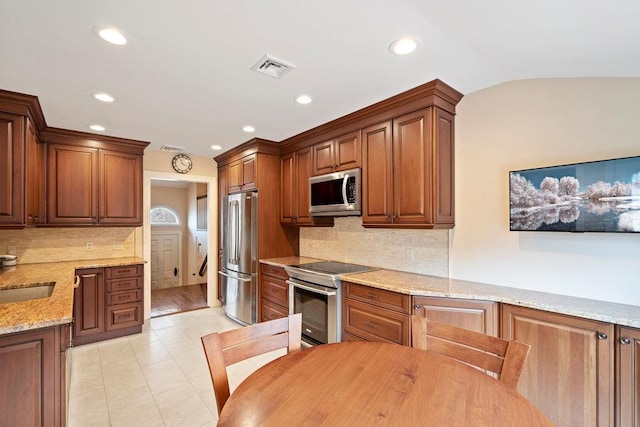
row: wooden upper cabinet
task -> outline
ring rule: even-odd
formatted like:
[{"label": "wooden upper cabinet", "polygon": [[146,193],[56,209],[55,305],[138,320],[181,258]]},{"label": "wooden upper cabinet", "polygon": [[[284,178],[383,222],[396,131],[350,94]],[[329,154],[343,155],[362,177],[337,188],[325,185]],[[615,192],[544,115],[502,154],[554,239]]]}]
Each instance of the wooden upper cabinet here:
[{"label": "wooden upper cabinet", "polygon": [[362,135],[363,141],[362,146],[363,160],[362,164],[363,168],[362,179],[363,224],[391,224],[393,212],[393,168],[392,145],[392,123],[388,121],[362,129]]},{"label": "wooden upper cabinet", "polygon": [[616,391],[616,425],[621,427],[626,426],[640,426],[640,329],[618,326],[616,333],[616,382],[617,386]]},{"label": "wooden upper cabinet", "polygon": [[228,174],[229,182],[229,193],[253,190],[257,188],[256,183],[257,170],[256,157],[254,153],[229,164]]},{"label": "wooden upper cabinet", "polygon": [[142,223],[142,155],[104,150],[99,150],[99,223],[105,225],[138,225]]},{"label": "wooden upper cabinet", "polygon": [[58,144],[48,144],[48,189],[47,218],[49,224],[68,225],[89,225],[98,223],[98,166],[99,158],[97,149],[93,148],[73,146]]},{"label": "wooden upper cabinet", "polygon": [[612,426],[614,419],[614,328],[613,324],[503,304],[501,315],[501,337],[507,339],[513,339],[531,345],[530,351],[518,385],[518,391],[539,408],[557,426]]},{"label": "wooden upper cabinet", "polygon": [[310,215],[309,208],[310,207],[309,180],[312,174],[313,158],[313,150],[315,146],[301,149],[295,152],[286,154],[281,157],[281,201],[280,220],[281,224],[286,225],[305,226],[309,225],[316,226],[333,226],[333,217],[314,217]]},{"label": "wooden upper cabinet", "polygon": [[28,123],[26,137],[26,171],[26,225],[36,225],[46,223],[46,210],[44,197],[45,193],[45,170],[46,148],[44,144],[40,143],[37,135],[37,131],[31,123]]},{"label": "wooden upper cabinet", "polygon": [[454,224],[453,195],[453,115],[433,106],[423,110],[407,114],[362,130],[363,140],[363,226],[388,226],[431,228],[451,228]]},{"label": "wooden upper cabinet", "polygon": [[334,139],[313,145],[313,176],[345,170],[360,167],[361,165],[361,154],[360,131],[355,131],[341,136]]},{"label": "wooden upper cabinet", "polygon": [[25,222],[24,210],[25,206],[24,200],[25,194],[24,180],[25,168],[25,117],[19,115],[0,113],[0,226],[24,226]]},{"label": "wooden upper cabinet", "polygon": [[50,143],[48,150],[48,182],[47,223],[53,225],[75,225],[138,226],[142,224],[142,155],[138,154],[54,143]]}]

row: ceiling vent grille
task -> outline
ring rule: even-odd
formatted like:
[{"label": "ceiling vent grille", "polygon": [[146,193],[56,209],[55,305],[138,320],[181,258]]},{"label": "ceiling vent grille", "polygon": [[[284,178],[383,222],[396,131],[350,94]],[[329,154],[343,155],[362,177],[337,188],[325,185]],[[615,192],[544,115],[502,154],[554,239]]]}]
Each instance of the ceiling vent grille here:
[{"label": "ceiling vent grille", "polygon": [[162,145],[160,148],[161,151],[175,152],[179,152],[187,150],[185,149],[187,148],[183,147],[168,145]]},{"label": "ceiling vent grille", "polygon": [[255,64],[251,68],[251,70],[264,74],[277,79],[281,78],[290,71],[296,67],[291,64],[266,54]]}]

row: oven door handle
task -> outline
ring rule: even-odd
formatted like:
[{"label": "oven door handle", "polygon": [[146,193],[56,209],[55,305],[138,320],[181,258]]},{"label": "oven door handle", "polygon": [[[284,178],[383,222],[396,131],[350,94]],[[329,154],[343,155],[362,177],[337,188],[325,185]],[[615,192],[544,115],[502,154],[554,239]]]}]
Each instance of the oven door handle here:
[{"label": "oven door handle", "polygon": [[301,283],[288,280],[285,282],[292,286],[296,287],[315,293],[327,296],[334,296],[336,295],[336,291],[328,291],[305,285]]}]

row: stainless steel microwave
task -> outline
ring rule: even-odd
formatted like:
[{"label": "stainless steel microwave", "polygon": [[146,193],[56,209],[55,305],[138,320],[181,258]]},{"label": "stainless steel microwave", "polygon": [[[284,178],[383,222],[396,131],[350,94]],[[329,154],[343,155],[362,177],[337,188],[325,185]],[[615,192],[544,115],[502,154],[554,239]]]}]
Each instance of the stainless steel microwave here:
[{"label": "stainless steel microwave", "polygon": [[312,216],[347,216],[352,215],[357,216],[361,215],[361,169],[357,168],[313,177],[309,178],[310,192],[310,212]]}]

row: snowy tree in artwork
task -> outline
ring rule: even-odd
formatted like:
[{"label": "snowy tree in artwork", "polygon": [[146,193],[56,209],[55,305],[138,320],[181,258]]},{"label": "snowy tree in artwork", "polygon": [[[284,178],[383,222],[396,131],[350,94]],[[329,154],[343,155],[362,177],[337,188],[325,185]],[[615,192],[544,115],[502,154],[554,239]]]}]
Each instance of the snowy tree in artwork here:
[{"label": "snowy tree in artwork", "polygon": [[574,177],[564,176],[559,181],[559,190],[558,194],[561,196],[567,196],[576,197],[580,185],[578,180]]}]

